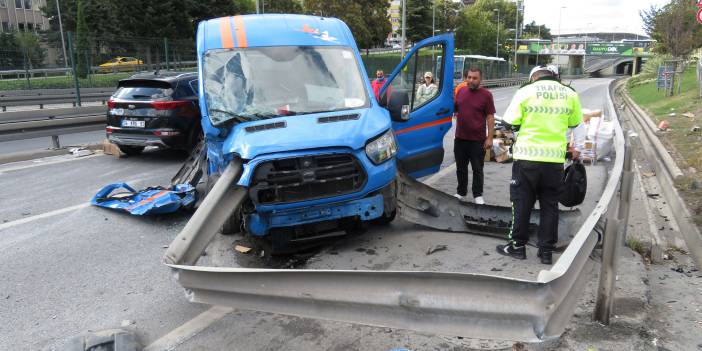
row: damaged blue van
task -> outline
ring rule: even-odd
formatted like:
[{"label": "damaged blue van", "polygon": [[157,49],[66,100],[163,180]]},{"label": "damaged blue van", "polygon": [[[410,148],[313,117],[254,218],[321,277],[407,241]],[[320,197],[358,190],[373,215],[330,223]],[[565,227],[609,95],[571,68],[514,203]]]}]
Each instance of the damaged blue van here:
[{"label": "damaged blue van", "polygon": [[[235,186],[246,188],[248,196],[225,224],[223,232],[244,231],[254,236],[269,238],[274,247],[282,250],[292,243],[302,243],[358,228],[368,221],[389,222],[394,218],[396,210],[395,179],[399,170],[416,178],[437,172],[444,156],[443,138],[452,125],[453,56],[454,42],[452,33],[436,36],[417,43],[394,70],[376,98],[374,94],[360,54],[348,26],[338,19],[312,16],[267,14],[225,17],[200,22],[197,34],[199,101],[206,146],[208,182],[214,184],[230,162],[239,159],[243,168]],[[427,72],[432,77],[434,88],[429,92],[419,89]]]}]

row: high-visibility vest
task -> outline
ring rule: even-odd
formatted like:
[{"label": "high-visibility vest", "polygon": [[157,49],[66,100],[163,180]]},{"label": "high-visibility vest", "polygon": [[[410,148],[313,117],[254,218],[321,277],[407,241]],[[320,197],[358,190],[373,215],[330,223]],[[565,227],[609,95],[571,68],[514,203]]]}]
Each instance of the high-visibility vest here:
[{"label": "high-visibility vest", "polygon": [[519,132],[513,150],[513,159],[518,160],[524,160],[555,163],[564,163],[565,159],[568,141],[566,135],[567,129],[575,127],[582,122],[582,114],[580,101],[577,93],[554,79],[543,78],[519,89],[514,96],[503,117],[506,123],[519,127]]}]

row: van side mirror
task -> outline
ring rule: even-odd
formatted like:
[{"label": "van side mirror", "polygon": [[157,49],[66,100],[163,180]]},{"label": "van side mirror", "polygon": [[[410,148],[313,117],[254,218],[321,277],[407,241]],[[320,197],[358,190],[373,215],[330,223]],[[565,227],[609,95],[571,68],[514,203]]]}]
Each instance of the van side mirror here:
[{"label": "van side mirror", "polygon": [[392,120],[398,122],[403,122],[409,120],[411,111],[410,109],[409,96],[407,91],[392,91],[391,95],[387,102],[387,109],[389,110],[390,114]]},{"label": "van side mirror", "polygon": [[410,106],[408,105],[403,105],[401,110],[400,119],[403,121],[408,121],[410,117]]}]

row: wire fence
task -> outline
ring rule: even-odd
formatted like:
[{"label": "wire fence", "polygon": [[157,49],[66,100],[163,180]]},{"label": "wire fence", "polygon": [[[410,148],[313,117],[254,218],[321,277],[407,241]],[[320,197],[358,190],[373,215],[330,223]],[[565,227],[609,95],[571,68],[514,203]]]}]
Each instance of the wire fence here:
[{"label": "wire fence", "polygon": [[119,80],[140,72],[149,72],[166,70],[181,71],[195,71],[197,64],[196,48],[194,40],[172,40],[165,38],[113,38],[89,37],[76,40],[73,33],[67,33],[66,50],[68,65],[63,64],[62,47],[54,48],[45,43],[34,48],[0,48],[0,91],[45,89],[80,88],[93,88],[116,87]]}]

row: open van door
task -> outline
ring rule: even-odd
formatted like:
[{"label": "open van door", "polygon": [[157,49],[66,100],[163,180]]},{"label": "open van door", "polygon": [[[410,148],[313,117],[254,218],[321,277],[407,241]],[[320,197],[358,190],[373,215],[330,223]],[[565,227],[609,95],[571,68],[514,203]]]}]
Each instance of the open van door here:
[{"label": "open van door", "polygon": [[[428,38],[416,44],[393,71],[380,93],[380,103],[390,111],[393,127],[399,146],[397,159],[401,170],[415,178],[421,177],[437,172],[443,160],[443,137],[451,127],[454,107],[453,98],[454,34],[450,33]],[[425,76],[431,76],[434,86],[427,86]]]}]

